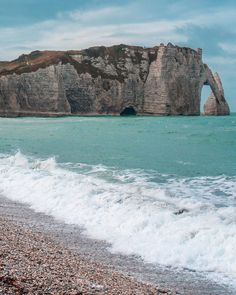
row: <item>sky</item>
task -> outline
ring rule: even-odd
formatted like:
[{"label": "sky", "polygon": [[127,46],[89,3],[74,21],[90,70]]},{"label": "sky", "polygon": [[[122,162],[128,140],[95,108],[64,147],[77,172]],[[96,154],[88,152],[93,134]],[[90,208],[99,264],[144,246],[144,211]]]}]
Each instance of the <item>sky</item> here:
[{"label": "sky", "polygon": [[[0,0],[0,60],[12,60],[24,53],[28,53],[34,50],[58,50],[81,49],[96,45],[133,44],[147,47],[170,42],[176,45],[203,49],[203,59],[213,71],[217,71],[221,76],[225,92],[225,96],[229,103],[231,111],[236,111],[236,0],[148,0],[119,0],[113,1],[99,0]],[[203,92],[203,96],[207,96],[211,90],[205,86]]]}]

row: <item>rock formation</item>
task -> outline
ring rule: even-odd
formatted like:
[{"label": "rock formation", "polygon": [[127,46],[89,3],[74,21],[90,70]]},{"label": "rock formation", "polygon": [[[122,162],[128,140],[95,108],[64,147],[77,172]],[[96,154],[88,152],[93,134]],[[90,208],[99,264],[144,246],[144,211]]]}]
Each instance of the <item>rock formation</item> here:
[{"label": "rock formation", "polygon": [[146,48],[134,46],[120,45],[109,47],[94,47],[79,51],[35,51],[27,55],[23,55],[11,62],[0,62],[0,116],[16,116],[35,115],[39,116],[82,115],[103,115],[107,114],[116,115],[134,114],[143,115],[200,115],[200,101],[201,91],[204,84],[210,85],[212,93],[205,106],[205,114],[224,115],[229,114],[229,109],[224,97],[224,91],[218,75],[213,76],[212,72],[202,61],[202,53],[201,49],[194,50],[189,48],[174,46],[170,43],[166,46],[162,45],[151,48]]},{"label": "rock formation", "polygon": [[[213,89],[204,106],[204,114],[207,115],[229,115],[230,111],[229,112],[229,107],[224,97],[224,92],[221,80],[218,74],[219,73],[215,73],[213,77],[213,79],[214,79],[218,89],[216,90]],[[216,91],[220,91],[218,92],[220,93],[214,94],[213,90]]]}]

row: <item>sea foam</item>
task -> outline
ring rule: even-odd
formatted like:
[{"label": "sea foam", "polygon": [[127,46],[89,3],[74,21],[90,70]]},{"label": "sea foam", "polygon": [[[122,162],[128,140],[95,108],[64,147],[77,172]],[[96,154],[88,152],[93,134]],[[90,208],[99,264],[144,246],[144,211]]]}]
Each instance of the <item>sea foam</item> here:
[{"label": "sea foam", "polygon": [[103,239],[112,244],[109,251],[140,255],[147,262],[177,267],[181,267],[228,276],[232,281],[236,281],[236,210],[235,206],[236,190],[236,181],[235,177],[222,176],[218,177],[180,178],[174,176],[162,175],[149,171],[131,170],[119,170],[102,166],[91,166],[84,164],[58,164],[54,158],[43,160],[25,156],[20,151],[13,155],[0,155],[0,194],[12,200],[27,203],[34,210],[48,214],[67,223],[75,224],[83,227],[86,234],[93,238]]}]

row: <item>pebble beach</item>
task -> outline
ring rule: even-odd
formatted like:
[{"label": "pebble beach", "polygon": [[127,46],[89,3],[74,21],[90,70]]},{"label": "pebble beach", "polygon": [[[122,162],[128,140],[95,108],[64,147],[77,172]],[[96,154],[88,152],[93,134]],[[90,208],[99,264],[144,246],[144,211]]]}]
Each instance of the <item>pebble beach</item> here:
[{"label": "pebble beach", "polygon": [[5,218],[0,217],[0,255],[1,259],[0,270],[0,294],[83,294],[175,294],[158,288],[158,287],[143,283],[117,272],[111,270],[97,263],[91,262],[67,249],[46,235],[41,234],[25,228]]},{"label": "pebble beach", "polygon": [[108,243],[92,239],[86,236],[82,229],[76,226],[63,223],[47,215],[34,211],[26,204],[15,202],[0,196],[0,295],[15,294],[93,294],[132,294],[205,295],[235,295],[228,287],[206,279],[186,270],[178,271],[146,264],[136,256],[127,256],[110,252]]}]

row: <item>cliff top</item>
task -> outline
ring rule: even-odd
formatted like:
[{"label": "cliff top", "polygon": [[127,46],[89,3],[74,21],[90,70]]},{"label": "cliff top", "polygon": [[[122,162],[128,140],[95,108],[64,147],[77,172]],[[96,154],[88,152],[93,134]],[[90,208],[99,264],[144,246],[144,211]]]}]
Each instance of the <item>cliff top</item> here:
[{"label": "cliff top", "polygon": [[15,73],[15,74],[19,74],[36,71],[40,68],[44,68],[49,66],[60,62],[65,63],[69,63],[73,64],[76,62],[70,57],[77,55],[87,56],[91,58],[95,58],[108,56],[112,60],[117,60],[120,58],[125,58],[127,55],[126,49],[133,51],[137,62],[140,62],[142,53],[147,52],[150,56],[151,61],[156,55],[157,51],[161,48],[174,48],[186,54],[192,53],[197,55],[201,54],[201,49],[194,50],[190,48],[184,47],[175,46],[170,43],[166,45],[162,44],[149,48],[138,46],[134,46],[122,44],[108,47],[102,46],[97,46],[91,47],[87,49],[81,50],[57,51],[51,51],[47,50],[43,51],[34,51],[29,54],[24,54],[20,56],[16,59],[12,61],[0,61],[0,76],[2,76]]}]

